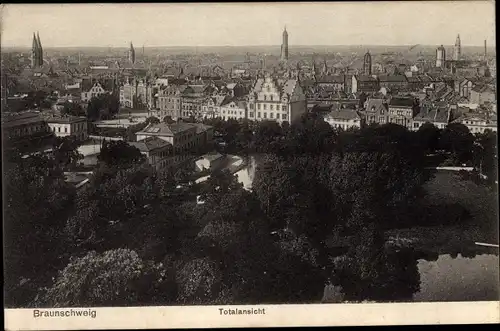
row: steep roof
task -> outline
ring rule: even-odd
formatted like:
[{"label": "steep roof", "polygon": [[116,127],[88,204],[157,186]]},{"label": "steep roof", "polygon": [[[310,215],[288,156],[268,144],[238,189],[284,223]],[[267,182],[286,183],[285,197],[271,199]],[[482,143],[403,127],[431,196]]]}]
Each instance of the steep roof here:
[{"label": "steep roof", "polygon": [[420,112],[415,116],[414,120],[419,121],[427,121],[433,123],[448,123],[450,115],[450,109],[447,107],[434,107],[426,105],[423,105]]},{"label": "steep roof", "polygon": [[407,77],[404,75],[382,75],[378,77],[380,82],[407,82]]},{"label": "steep roof", "polygon": [[327,118],[336,119],[350,120],[355,119],[360,119],[359,115],[356,111],[341,109],[329,112],[325,117]]},{"label": "steep roof", "polygon": [[149,152],[154,150],[157,149],[163,148],[167,146],[171,146],[172,145],[168,142],[164,140],[157,137],[146,137],[148,138],[135,142],[130,142],[129,144],[137,148],[142,152]]},{"label": "steep roof", "polygon": [[378,112],[381,110],[387,110],[387,103],[383,102],[386,100],[382,99],[378,99],[372,98],[367,100],[365,111],[367,111],[374,112],[372,111]]},{"label": "steep roof", "polygon": [[28,112],[16,113],[12,113],[2,114],[1,120],[2,122],[2,127],[9,128],[43,121],[42,117],[39,112],[26,111]]},{"label": "steep roof", "polygon": [[413,107],[414,103],[414,100],[411,98],[394,97],[389,101],[389,105],[391,106],[400,107]]}]

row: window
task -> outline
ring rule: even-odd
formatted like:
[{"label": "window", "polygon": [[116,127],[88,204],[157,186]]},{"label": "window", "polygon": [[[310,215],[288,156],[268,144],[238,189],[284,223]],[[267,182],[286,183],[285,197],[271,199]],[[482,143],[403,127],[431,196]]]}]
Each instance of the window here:
[{"label": "window", "polygon": [[270,98],[271,101],[273,101],[273,95],[271,95]]},{"label": "window", "polygon": [[272,104],[270,106],[270,110],[274,110],[274,108]]},{"label": "window", "polygon": [[282,114],[282,119],[285,120],[287,119],[287,114]]},{"label": "window", "polygon": [[67,133],[67,127],[64,127],[64,132]]},{"label": "window", "polygon": [[282,105],[282,111],[286,111],[286,106],[284,105]]},{"label": "window", "polygon": [[266,110],[267,110],[267,104],[263,104],[263,109]]},{"label": "window", "polygon": [[[260,110],[261,109],[261,105],[259,104],[257,104],[257,109]],[[259,117],[260,117],[260,116],[259,115]]]},{"label": "window", "polygon": [[264,95],[264,100],[267,101],[267,95]]},{"label": "window", "polygon": [[273,119],[274,117],[274,113],[270,113],[270,118]]},{"label": "window", "polygon": [[259,111],[257,114],[257,118],[261,118],[261,114]]},{"label": "window", "polygon": [[264,115],[264,119],[268,118],[267,117],[267,113],[265,112],[262,114]]}]

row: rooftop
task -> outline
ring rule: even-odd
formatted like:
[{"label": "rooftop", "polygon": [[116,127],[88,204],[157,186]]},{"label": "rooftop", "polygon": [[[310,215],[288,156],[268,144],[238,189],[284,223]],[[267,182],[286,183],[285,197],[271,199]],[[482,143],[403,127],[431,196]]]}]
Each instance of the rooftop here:
[{"label": "rooftop", "polygon": [[136,133],[139,135],[145,135],[168,136],[173,136],[181,132],[187,131],[192,129],[196,129],[196,133],[204,132],[212,126],[205,125],[200,123],[193,123],[177,122],[172,124],[165,123],[151,124],[141,131]]},{"label": "rooftop", "polygon": [[8,128],[18,126],[30,124],[43,121],[43,119],[39,112],[31,111],[26,111],[28,112],[12,113],[2,114],[1,120],[3,128]]},{"label": "rooftop", "polygon": [[135,142],[130,142],[130,145],[135,147],[139,149],[142,152],[149,152],[153,150],[163,148],[171,145],[170,143],[164,140],[157,137],[146,137],[148,138]]},{"label": "rooftop", "polygon": [[360,117],[356,111],[352,110],[349,110],[341,109],[339,110],[335,110],[328,113],[325,117],[325,118],[338,119],[350,120],[355,119],[360,119]]}]

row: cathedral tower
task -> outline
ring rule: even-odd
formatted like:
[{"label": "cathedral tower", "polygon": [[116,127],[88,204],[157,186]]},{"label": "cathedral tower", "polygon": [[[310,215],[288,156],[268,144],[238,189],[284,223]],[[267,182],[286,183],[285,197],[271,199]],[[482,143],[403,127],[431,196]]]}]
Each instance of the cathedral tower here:
[{"label": "cathedral tower", "polygon": [[135,50],[133,46],[132,42],[130,42],[130,47],[128,53],[128,59],[131,64],[135,64]]},{"label": "cathedral tower", "polygon": [[282,37],[281,54],[280,59],[283,61],[287,61],[288,59],[288,34],[285,26]]},{"label": "cathedral tower", "polygon": [[371,75],[372,71],[372,62],[371,55],[368,50],[367,52],[364,56],[363,69],[363,74],[366,75]]},{"label": "cathedral tower", "polygon": [[457,36],[454,48],[453,60],[457,61],[461,59],[461,44],[460,35],[457,35]]}]

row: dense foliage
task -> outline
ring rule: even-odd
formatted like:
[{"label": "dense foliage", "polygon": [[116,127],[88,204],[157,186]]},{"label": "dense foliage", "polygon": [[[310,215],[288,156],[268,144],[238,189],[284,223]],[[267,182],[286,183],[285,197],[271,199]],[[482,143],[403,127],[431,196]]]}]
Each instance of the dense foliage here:
[{"label": "dense foliage", "polygon": [[[496,156],[491,157],[496,137],[490,133],[478,136],[468,150],[469,135],[460,127],[453,126],[443,131],[427,125],[415,133],[394,124],[368,127],[362,130],[335,131],[318,116],[310,115],[290,124],[262,123],[210,120],[218,137],[225,141],[227,150],[239,153],[261,153],[251,191],[245,190],[234,175],[224,171],[213,172],[206,182],[194,184],[189,180],[189,174],[181,170],[160,178],[151,172],[139,150],[122,141],[103,142],[98,166],[89,184],[77,191],[64,182],[63,170],[79,160],[75,141],[65,140],[57,143],[53,158],[35,156],[23,159],[14,152],[6,155],[4,175],[6,182],[4,201],[6,239],[5,280],[6,306],[97,306],[191,304],[299,303],[320,301],[325,283],[339,285],[346,300],[407,300],[420,287],[414,252],[410,248],[396,249],[387,246],[383,234],[385,230],[413,222],[408,211],[421,196],[423,183],[430,178],[424,161],[427,153],[445,149],[464,161],[470,151],[472,159],[491,175]],[[336,247],[344,248],[341,254],[334,253]]]}]

